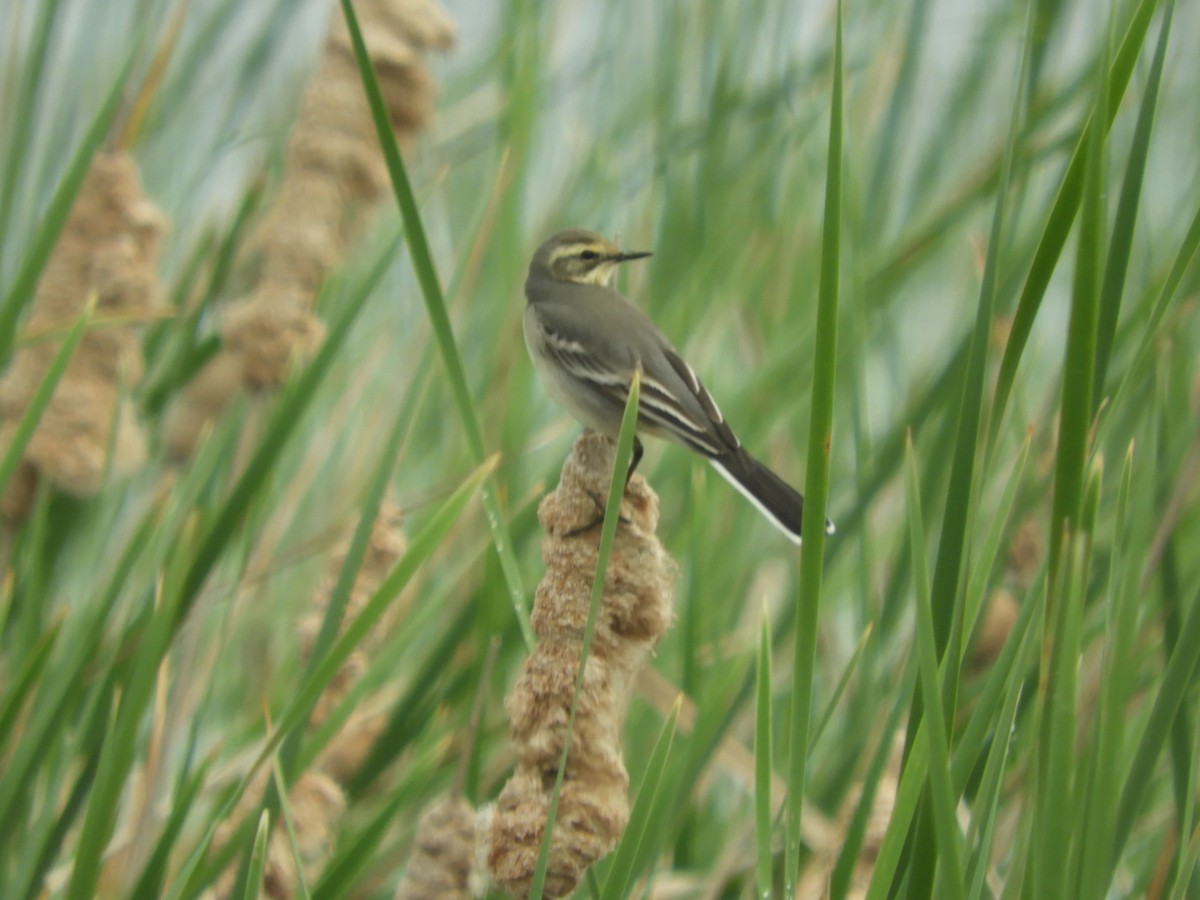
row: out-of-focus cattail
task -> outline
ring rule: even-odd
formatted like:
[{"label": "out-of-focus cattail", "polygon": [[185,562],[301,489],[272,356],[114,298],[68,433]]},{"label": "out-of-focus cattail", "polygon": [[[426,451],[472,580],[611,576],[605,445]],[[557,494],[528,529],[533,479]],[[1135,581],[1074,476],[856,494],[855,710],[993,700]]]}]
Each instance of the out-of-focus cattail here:
[{"label": "out-of-focus cattail", "polygon": [[[547,535],[542,548],[547,570],[537,590],[532,621],[539,642],[506,699],[517,756],[517,767],[496,801],[486,833],[486,857],[491,878],[511,894],[526,895],[533,875],[564,742],[598,555],[599,527],[573,535],[598,516],[594,497],[606,496],[612,472],[615,445],[607,438],[588,432],[578,439],[564,467],[559,487],[542,501],[538,515]],[[587,867],[614,848],[628,819],[628,777],[621,754],[620,729],[636,671],[673,620],[671,601],[675,566],[654,534],[658,516],[658,499],[640,476],[632,478],[620,510],[629,523],[619,526],[607,572],[591,653],[586,665],[552,843],[544,895],[559,898],[575,888]]]},{"label": "out-of-focus cattail", "polygon": [[[222,350],[177,399],[167,421],[167,444],[177,458],[189,456],[206,423],[213,420],[240,388],[273,389],[283,384],[294,361],[312,356],[324,338],[324,326],[313,312],[317,293],[329,270],[344,257],[350,244],[361,232],[364,217],[387,190],[388,176],[341,11],[333,15],[321,62],[301,102],[298,121],[288,141],[278,193],[252,241],[257,247],[260,267],[257,284],[248,296],[230,306],[221,319]],[[456,31],[445,13],[430,0],[365,0],[355,6],[395,131],[404,140],[426,126],[432,116],[436,90],[423,58],[426,51],[451,47]]]},{"label": "out-of-focus cattail", "polygon": [[[301,863],[308,883],[317,876],[332,852],[336,830],[347,804],[341,785],[364,758],[383,725],[383,716],[352,716],[332,739],[313,768],[302,773],[288,793]],[[367,549],[351,590],[343,622],[358,615],[406,549],[399,507],[386,500],[373,526]],[[324,721],[367,669],[370,651],[378,645],[378,633],[385,631],[391,619],[385,618],[339,671],[318,700],[311,719],[314,726]],[[285,833],[277,826],[271,835],[264,874],[263,895],[272,898],[291,898],[298,883],[295,857]],[[323,583],[314,596],[310,613],[302,618],[297,628],[301,654],[309,657],[350,544],[348,539],[332,554]],[[239,823],[256,812],[266,785],[265,771],[243,795],[232,817],[220,827],[213,843],[219,847],[233,836]],[[227,871],[219,882],[216,896],[228,897],[234,885],[233,871]]]},{"label": "out-of-focus cattail", "polygon": [[1022,591],[1027,590],[1033,583],[1045,555],[1046,547],[1042,525],[1037,514],[1031,514],[1021,521],[1013,532],[1007,551],[1007,571],[1013,583]]},{"label": "out-of-focus cattail", "polygon": [[1007,589],[1000,587],[992,590],[988,596],[970,650],[968,658],[971,668],[985,669],[996,661],[1003,649],[1020,614],[1020,606],[1015,596]]},{"label": "out-of-focus cattail", "polygon": [[[407,549],[407,543],[401,528],[401,509],[391,501],[385,501],[374,524],[365,555],[350,594],[343,617],[344,622],[356,618]],[[341,783],[349,778],[366,757],[386,721],[385,713],[355,711],[322,753],[316,765]],[[311,718],[312,727],[322,724],[366,670],[370,654],[378,645],[380,636],[387,633],[393,621],[405,611],[402,604],[393,604],[388,613],[346,662],[318,701]],[[310,613],[301,619],[298,628],[301,651],[306,657],[310,652],[349,546],[347,540],[335,552],[330,562],[324,584],[318,593]]]},{"label": "out-of-focus cattail", "polygon": [[[97,492],[107,469],[117,476],[133,472],[145,462],[146,439],[125,395],[142,377],[144,367],[139,336],[141,323],[163,311],[161,286],[156,271],[166,219],[143,194],[135,162],[123,153],[101,152],[95,156],[45,270],[24,327],[26,334],[65,331],[78,317],[94,294],[97,317],[110,320],[90,329],[79,345],[24,453],[23,471],[0,505],[11,520],[23,519],[36,477],[45,477],[56,487],[80,497]],[[45,339],[20,349],[0,381],[0,447],[5,447],[47,373],[61,342]]]},{"label": "out-of-focus cattail", "polygon": [[483,894],[485,879],[477,871],[477,813],[464,798],[455,796],[439,798],[428,806],[418,821],[416,840],[405,875],[395,894],[395,900],[461,900]]},{"label": "out-of-focus cattail", "polygon": [[[346,810],[346,798],[339,784],[323,772],[310,770],[301,774],[288,791],[288,802],[294,827],[297,854],[293,852],[287,832],[280,823],[274,823],[268,844],[261,895],[272,900],[289,900],[295,895],[298,882],[297,855],[304,870],[306,883],[311,883],[332,854],[337,826]],[[263,768],[247,788],[230,818],[217,827],[213,845],[220,848],[233,837],[239,824],[248,816],[255,814],[270,777],[270,771]],[[236,862],[218,878],[215,890],[216,897],[225,898],[232,896],[235,887],[237,868]]]}]

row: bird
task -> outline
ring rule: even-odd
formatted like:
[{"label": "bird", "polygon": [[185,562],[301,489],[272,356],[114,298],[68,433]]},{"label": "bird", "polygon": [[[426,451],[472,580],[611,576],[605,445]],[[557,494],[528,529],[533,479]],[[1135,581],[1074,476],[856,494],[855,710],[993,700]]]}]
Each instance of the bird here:
[{"label": "bird", "polygon": [[[585,427],[614,438],[618,435],[634,371],[640,370],[640,396],[633,459],[625,483],[642,457],[641,434],[676,442],[704,458],[793,543],[800,544],[803,497],[797,490],[750,454],[734,434],[714,399],[690,366],[647,314],[613,287],[618,265],[653,255],[647,251],[627,252],[598,233],[576,228],[556,232],[540,245],[532,257],[525,286],[524,336],[532,363],[547,393]],[[832,535],[835,526],[826,520],[825,532]]]}]

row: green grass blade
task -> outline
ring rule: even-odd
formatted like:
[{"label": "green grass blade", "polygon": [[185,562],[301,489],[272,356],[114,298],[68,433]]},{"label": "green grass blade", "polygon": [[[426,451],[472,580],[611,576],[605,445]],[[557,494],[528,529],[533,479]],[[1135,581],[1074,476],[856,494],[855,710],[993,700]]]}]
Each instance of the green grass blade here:
[{"label": "green grass blade", "polygon": [[1190,266],[1200,247],[1200,207],[1197,207],[1186,233],[1174,258],[1166,279],[1159,292],[1145,326],[1131,365],[1126,369],[1114,394],[1112,406],[1117,407],[1122,404],[1127,393],[1144,374],[1145,370],[1153,362],[1153,352],[1163,320],[1177,293]]},{"label": "green grass blade", "polygon": [[[466,377],[464,364],[452,328],[415,197],[389,121],[377,80],[374,75],[351,0],[340,0],[351,37],[358,65],[405,228],[405,234],[413,267],[418,280],[457,412],[473,459],[477,465],[482,464],[486,455],[482,431]],[[482,493],[485,512],[516,616],[527,646],[532,650],[534,639],[526,605],[528,601],[494,483],[490,480],[484,485]]]},{"label": "green grass blade", "polygon": [[285,713],[280,717],[277,729],[264,747],[254,768],[260,765],[290,731],[304,723],[309,710],[355,649],[373,629],[390,604],[426,561],[440,548],[469,501],[495,467],[496,461],[494,457],[471,473],[463,483],[437,511],[410,543],[407,551],[354,620],[346,623],[344,629],[329,649],[303,679]]},{"label": "green grass blade", "polygon": [[242,895],[244,900],[257,900],[263,885],[263,880],[266,864],[269,841],[271,830],[269,812],[263,811],[258,822],[251,851],[249,876],[245,884]]},{"label": "green grass blade", "polygon": [[188,813],[192,811],[209,774],[209,764],[206,760],[191,773],[172,798],[170,813],[154,849],[130,895],[131,900],[154,900],[163,896],[165,880],[171,855],[182,832]]},{"label": "green grass blade", "polygon": [[[99,756],[95,756],[84,763],[62,805],[50,814],[54,820],[52,827],[29,855],[25,870],[17,881],[18,887],[12,896],[33,900],[42,893],[46,879],[91,790],[99,764]],[[84,714],[83,735],[87,746],[98,747],[108,732],[114,701],[112,687],[116,679],[110,675],[99,685],[90,707]]]},{"label": "green grass blade", "polygon": [[45,410],[48,406],[59,383],[65,372],[74,353],[90,324],[94,314],[97,297],[93,294],[68,332],[22,416],[0,463],[0,494],[4,493],[12,476],[15,472]]},{"label": "green grass blade", "polygon": [[14,724],[32,691],[41,681],[62,630],[62,621],[54,623],[40,635],[35,645],[29,649],[11,683],[5,683],[0,698],[0,756],[3,756],[10,739],[16,736]]},{"label": "green grass blade", "polygon": [[[421,665],[415,668],[409,688],[393,708],[386,724],[374,741],[372,749],[345,785],[345,789],[353,800],[365,794],[388,767],[393,763],[410,740],[420,721],[419,710],[435,707],[437,695],[432,692],[445,670],[445,661],[465,639],[477,609],[474,604],[465,604],[437,642],[430,647]],[[319,743],[315,738],[311,743]]]},{"label": "green grass blade", "polygon": [[202,881],[201,875],[217,824],[229,817],[237,800],[241,796],[260,767],[266,762],[292,730],[302,725],[310,708],[355,648],[375,626],[390,604],[426,561],[440,548],[470,499],[496,463],[494,458],[485,465],[475,470],[431,517],[409,544],[408,549],[355,620],[349,623],[317,666],[304,678],[267,741],[237,787],[210,819],[207,829],[186,861],[181,865],[167,896],[171,898],[189,896]]},{"label": "green grass blade", "polygon": [[925,787],[929,761],[929,744],[928,740],[929,718],[924,718],[910,746],[897,790],[891,817],[878,851],[866,895],[866,900],[882,900],[892,895],[893,885],[905,846],[920,799]]},{"label": "green grass blade", "polygon": [[[404,441],[412,424],[415,401],[402,405],[387,439],[361,505],[360,517],[328,601],[321,626],[312,648],[308,668],[310,672],[332,644],[342,623],[346,607],[363,561]],[[286,783],[290,783],[298,775],[295,765],[301,751],[305,729],[296,729],[284,743],[280,755]],[[305,713],[306,719],[311,713],[311,709]]]},{"label": "green grass blade", "polygon": [[869,622],[859,639],[854,651],[843,669],[826,705],[824,712],[813,727],[810,743],[813,748],[818,746],[853,676],[864,656],[874,632],[873,624]]},{"label": "green grass blade", "polygon": [[1131,255],[1133,238],[1148,156],[1155,114],[1175,5],[1174,0],[1167,0],[1158,41],[1134,131],[1109,244],[1100,294],[1097,345],[1092,391],[1093,415],[1097,412],[1101,402],[1123,297],[1124,286]]},{"label": "green grass blade", "polygon": [[[1087,129],[1087,141],[1082,182],[1082,208],[1067,342],[1063,366],[1064,372],[1049,554],[1049,578],[1052,586],[1056,583],[1057,562],[1063,545],[1064,530],[1074,531],[1078,528],[1092,413],[1091,392],[1096,353],[1099,303],[1100,261],[1103,257],[1104,212],[1102,202],[1104,159],[1104,136],[1098,128]],[[1095,105],[1096,115],[1108,106],[1108,82],[1101,70]],[[1049,610],[1055,610],[1052,594]]]},{"label": "green grass blade", "polygon": [[[277,758],[271,767],[271,783],[274,791],[279,799],[278,805],[292,855],[292,860],[296,876],[294,895],[304,900],[310,900],[311,896],[304,870],[303,857],[296,834],[295,823],[281,766]],[[252,875],[247,884],[257,884],[262,876],[253,877],[254,863],[252,859],[251,864]],[[270,812],[264,809],[263,816],[269,816]]]},{"label": "green grass blade", "polygon": [[[11,233],[13,205],[19,176],[24,168],[25,157],[31,145],[33,116],[46,74],[47,49],[57,16],[62,5],[61,0],[47,0],[37,5],[40,15],[35,26],[20,89],[15,96],[12,121],[4,123],[8,130],[4,163],[0,175],[0,234]],[[0,241],[0,272],[4,271],[3,259],[6,248],[5,242]]]},{"label": "green grass blade", "polygon": [[618,900],[628,896],[629,887],[636,873],[635,865],[640,846],[647,833],[660,792],[660,788],[666,779],[666,772],[683,698],[679,695],[656,740],[646,764],[641,787],[634,802],[622,839],[614,853],[600,896],[602,900]]},{"label": "green grass blade", "polygon": [[842,0],[838,0],[833,67],[833,89],[828,137],[827,172],[816,322],[812,394],[802,530],[804,538],[800,554],[800,581],[795,633],[795,659],[791,698],[784,884],[785,897],[794,898],[798,879],[801,839],[801,820],[809,749],[813,686],[825,540],[825,525],[829,486],[829,451],[831,438],[836,364],[841,245],[843,136],[843,33]]},{"label": "green grass blade", "polygon": [[[893,754],[893,738],[910,706],[909,700],[915,683],[917,668],[915,657],[910,654],[902,677],[896,681],[900,687],[892,701],[890,711],[864,775],[859,800],[846,828],[846,836],[830,877],[829,896],[837,900],[847,896],[856,867],[859,861],[868,825],[874,810],[874,803],[881,781]],[[896,827],[901,833],[907,826],[907,818],[904,825]],[[907,814],[911,819],[911,808]]]},{"label": "green grass blade", "polygon": [[[1188,791],[1186,807],[1180,819],[1180,833],[1191,833],[1191,838],[1178,856],[1171,893],[1171,900],[1179,900],[1188,895],[1188,888],[1195,873],[1197,862],[1200,857],[1200,827],[1197,823],[1196,810],[1196,799],[1193,791]],[[1199,717],[1190,741],[1188,784],[1195,784],[1197,760],[1200,760],[1200,718]]]},{"label": "green grass blade", "polygon": [[1048,216],[1013,317],[1011,330],[1003,355],[993,397],[990,443],[994,444],[1011,394],[1017,370],[1051,277],[1055,270],[1083,196],[1085,167],[1092,132],[1099,120],[1106,135],[1116,115],[1120,100],[1127,87],[1157,4],[1157,0],[1139,0],[1117,53],[1108,80],[1108,102],[1102,117],[1093,116],[1082,130]]},{"label": "green grass blade", "polygon": [[1016,89],[1000,171],[975,319],[966,361],[966,371],[958,407],[954,451],[946,494],[947,499],[930,595],[933,608],[936,645],[939,660],[951,649],[945,692],[948,704],[947,715],[952,714],[957,692],[957,671],[961,645],[961,634],[952,634],[952,623],[955,619],[959,585],[974,498],[979,490],[976,475],[978,448],[985,426],[983,401],[988,368],[988,346],[994,324],[994,309],[1007,221],[1008,203],[1013,166],[1023,126],[1024,87],[1034,40],[1033,7],[1031,2],[1026,8],[1025,46],[1016,80]]},{"label": "green grass blade", "polygon": [[[957,405],[955,434],[943,516],[930,596],[937,661],[944,664],[943,719],[952,719],[957,706],[961,664],[968,616],[964,606],[967,595],[960,591],[972,521],[982,480],[976,474],[986,427],[984,398],[988,369],[988,348],[994,325],[994,311],[1006,229],[1012,172],[1024,126],[1025,87],[1036,42],[1034,6],[1031,2],[1025,8],[1024,47],[1020,58],[1006,139],[1000,165],[983,274],[965,364],[965,374]],[[914,891],[919,895],[932,884],[934,843],[927,819],[921,819],[913,844],[911,869],[921,883]],[[913,711],[908,723],[908,740],[912,739],[924,713],[925,690],[914,695]]]},{"label": "green grass blade", "polygon": [[606,503],[588,616],[585,627],[565,735],[538,857],[528,896],[533,900],[540,900],[543,893],[555,821],[571,744],[577,707],[603,593],[605,577],[620,516],[620,506],[631,461],[635,437],[640,393],[641,372],[638,368],[633,373],[617,443],[609,491]]},{"label": "green grass blade", "polygon": [[103,854],[115,825],[120,800],[135,757],[144,714],[152,698],[157,672],[170,643],[176,611],[173,607],[179,600],[170,593],[164,595],[169,602],[159,606],[152,597],[147,599],[146,624],[139,630],[143,636],[127,681],[120,685],[121,699],[113,724],[104,741],[99,766],[82,827],[71,876],[65,895],[70,900],[86,900],[96,895]]},{"label": "green grass blade", "polygon": [[1021,604],[1018,616],[1000,654],[992,665],[982,690],[975,701],[975,709],[962,730],[953,751],[952,768],[955,792],[962,794],[979,760],[989,736],[994,730],[995,710],[1001,708],[1005,698],[1012,689],[1009,679],[1014,669],[1020,669],[1026,664],[1024,648],[1040,631],[1032,626],[1042,611],[1045,595],[1044,585],[1040,584],[1028,592],[1026,600]]},{"label": "green grass blade", "polygon": [[1001,496],[993,510],[989,512],[990,524],[978,550],[973,553],[971,563],[972,568],[964,596],[964,634],[971,635],[975,630],[988,588],[988,583],[1009,527],[1018,492],[1022,486],[1032,441],[1032,434],[1028,432],[1021,444]]},{"label": "green grass blade", "polygon": [[39,685],[19,741],[15,744],[0,773],[0,848],[21,819],[18,811],[34,779],[37,766],[54,742],[60,723],[69,719],[79,699],[79,688],[90,668],[103,666],[97,660],[105,623],[130,572],[161,524],[160,510],[152,509],[131,537],[99,599],[93,601],[89,608],[72,615],[64,626],[58,656]]},{"label": "green grass blade", "polygon": [[770,897],[773,881],[772,816],[772,746],[771,633],[769,616],[764,603],[756,669],[756,708],[754,745],[755,777],[756,867],[757,897]]},{"label": "green grass blade", "polygon": [[1114,871],[1137,820],[1137,815],[1147,795],[1158,757],[1170,741],[1170,732],[1176,715],[1192,682],[1200,656],[1200,593],[1188,610],[1174,649],[1164,671],[1149,717],[1125,776],[1118,809],[1116,831],[1112,853],[1106,868],[1110,875]]},{"label": "green grass blade", "polygon": [[921,515],[919,486],[915,453],[910,439],[906,451],[906,496],[916,598],[916,647],[919,665],[919,681],[927,719],[930,750],[928,771],[938,855],[937,868],[942,895],[957,900],[964,897],[961,839],[956,817],[956,795],[952,786],[946,717],[941,690],[927,560],[927,549]]},{"label": "green grass blade", "polygon": [[[1084,813],[1084,827],[1079,870],[1079,883],[1081,896],[1100,896],[1107,881],[1109,849],[1112,845],[1116,823],[1117,803],[1122,787],[1121,751],[1124,746],[1129,694],[1136,681],[1135,669],[1131,664],[1137,617],[1136,586],[1140,571],[1134,561],[1140,557],[1125,539],[1116,543],[1108,588],[1109,597],[1101,685],[1091,750],[1090,782]],[[1133,530],[1129,512],[1133,467],[1133,449],[1130,445],[1123,464],[1118,498],[1116,522],[1131,537]]]},{"label": "green grass blade", "polygon": [[1012,741],[1016,717],[1022,694],[1019,668],[1015,668],[1005,696],[1003,709],[996,720],[995,735],[984,769],[972,811],[972,836],[977,847],[968,864],[966,882],[969,900],[981,900],[985,899],[986,880],[995,825],[1002,807],[1001,790]]},{"label": "green grass blade", "polygon": [[398,791],[361,830],[345,841],[340,841],[335,855],[324,868],[312,892],[313,900],[338,900],[348,894],[361,874],[378,856],[378,849],[388,831],[395,826],[397,818],[412,800]]}]

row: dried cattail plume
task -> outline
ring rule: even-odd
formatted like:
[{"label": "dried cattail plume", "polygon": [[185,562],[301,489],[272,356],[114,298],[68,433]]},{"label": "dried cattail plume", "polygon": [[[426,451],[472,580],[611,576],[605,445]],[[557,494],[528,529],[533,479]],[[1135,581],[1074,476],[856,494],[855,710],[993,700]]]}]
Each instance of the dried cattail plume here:
[{"label": "dried cattail plume", "polygon": [[395,900],[467,900],[472,897],[483,896],[486,890],[486,877],[480,872],[477,853],[479,831],[487,825],[464,798],[456,796],[438,798],[428,806],[418,821],[415,844],[404,877],[395,894]]},{"label": "dried cattail plume", "polygon": [[[346,808],[346,797],[341,785],[365,757],[384,724],[382,715],[354,713],[327,746],[313,767],[301,774],[287,794],[306,883],[312,884],[333,851],[337,829]],[[343,623],[357,616],[405,551],[406,542],[400,528],[401,514],[395,505],[386,501],[374,524],[367,550],[351,591]],[[355,651],[318,700],[310,722],[312,728],[323,723],[366,671],[369,652],[377,646],[390,621],[385,618]],[[276,824],[269,841],[262,896],[284,900],[294,896],[299,883],[295,855],[285,831]],[[350,545],[347,540],[332,554],[324,581],[314,597],[310,613],[301,619],[297,634],[304,657],[309,655]],[[270,774],[264,769],[243,795],[233,815],[218,830],[214,844],[219,848],[232,837],[240,823],[257,812]],[[235,871],[227,870],[217,884],[216,896],[229,897],[233,888]]]},{"label": "dried cattail plume", "polygon": [[[365,215],[387,191],[388,176],[340,8],[334,13],[321,62],[301,102],[298,120],[287,145],[278,194],[254,238],[259,257],[258,281],[251,294],[229,307],[221,322],[222,350],[175,402],[167,422],[167,445],[175,458],[189,457],[204,429],[241,388],[274,390],[285,382],[292,364],[312,356],[324,338],[324,326],[313,312],[318,291],[329,270],[344,257],[351,242],[361,233]],[[423,57],[428,50],[450,48],[456,32],[450,19],[431,0],[364,0],[355,6],[394,129],[402,140],[426,127],[432,115],[436,91]]]},{"label": "dried cattail plume", "polygon": [[144,367],[139,334],[142,323],[163,313],[162,288],[156,272],[166,220],[158,208],[144,196],[135,162],[125,153],[100,152],[93,161],[45,269],[23,329],[32,342],[18,351],[0,381],[0,447],[7,447],[62,342],[51,337],[66,332],[94,297],[98,322],[85,334],[26,448],[21,470],[0,505],[9,521],[23,520],[38,477],[47,479],[57,488],[80,497],[96,493],[107,470],[118,476],[135,472],[146,459],[146,440],[128,398],[129,390],[141,380]]},{"label": "dried cattail plume", "polygon": [[1020,605],[1012,592],[1002,587],[997,587],[988,594],[977,626],[968,657],[969,666],[974,670],[986,670],[999,658],[1020,614]]},{"label": "dried cattail plume", "polygon": [[[343,617],[343,623],[355,620],[407,549],[407,542],[401,528],[402,516],[400,508],[392,501],[385,501],[374,524],[368,545],[349,597]],[[377,710],[356,710],[319,757],[317,767],[341,783],[346,782],[364,760],[385,724],[387,715]],[[313,729],[322,724],[367,670],[370,655],[405,610],[403,603],[393,603],[387,613],[353,653],[318,700],[310,720]],[[338,548],[331,559],[324,584],[317,593],[311,612],[301,619],[297,628],[302,654],[308,658],[349,547],[348,540]]]},{"label": "dried cattail plume", "polygon": [[[599,526],[580,532],[599,517],[596,498],[606,497],[613,467],[614,445],[608,438],[588,432],[578,439],[563,469],[559,487],[542,501],[538,515],[547,535],[542,550],[547,571],[538,588],[531,620],[539,642],[506,699],[517,758],[517,767],[496,801],[486,833],[486,859],[493,882],[511,893],[526,896],[534,871],[564,742],[598,556]],[[591,653],[587,660],[550,853],[544,896],[561,897],[573,890],[588,867],[615,846],[629,817],[628,778],[622,757],[620,731],[636,672],[673,620],[671,601],[675,566],[654,534],[658,517],[658,499],[640,476],[629,482],[621,509],[624,522],[618,529],[608,568]]]}]

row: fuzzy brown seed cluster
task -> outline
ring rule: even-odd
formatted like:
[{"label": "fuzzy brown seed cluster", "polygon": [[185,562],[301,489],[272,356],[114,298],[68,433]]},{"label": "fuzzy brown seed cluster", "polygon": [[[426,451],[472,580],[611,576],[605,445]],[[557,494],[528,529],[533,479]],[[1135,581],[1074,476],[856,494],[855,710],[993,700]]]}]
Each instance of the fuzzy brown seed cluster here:
[{"label": "fuzzy brown seed cluster", "polygon": [[0,382],[0,447],[7,447],[36,390],[44,379],[62,342],[47,336],[63,334],[85,309],[90,297],[95,296],[97,321],[82,339],[25,452],[22,471],[2,503],[9,520],[23,519],[37,477],[47,478],[57,488],[82,497],[98,491],[107,468],[115,475],[128,474],[142,465],[146,455],[146,440],[127,397],[144,373],[139,329],[149,317],[162,313],[162,289],[156,272],[165,225],[163,214],[144,196],[135,162],[123,153],[99,153],[94,159],[43,274],[23,329],[30,342],[17,352]]},{"label": "fuzzy brown seed cluster", "polygon": [[[506,700],[517,757],[517,767],[496,801],[488,826],[486,856],[491,879],[510,893],[526,896],[534,871],[565,737],[598,554],[600,527],[572,534],[598,517],[597,501],[607,495],[615,448],[611,440],[590,432],[579,438],[565,465],[559,487],[540,503],[539,519],[547,535],[542,548],[547,571],[538,588],[531,620],[539,642]],[[619,526],[607,572],[591,653],[587,661],[552,842],[545,896],[562,897],[575,888],[587,867],[614,848],[629,817],[628,777],[621,754],[620,728],[637,670],[674,619],[671,602],[675,566],[654,534],[658,516],[657,498],[640,476],[629,481],[621,511],[629,523]]]},{"label": "fuzzy brown seed cluster", "polygon": [[[229,308],[221,322],[222,351],[197,377],[172,408],[167,430],[169,448],[176,458],[188,457],[203,431],[240,388],[275,389],[285,382],[293,361],[311,356],[324,339],[324,326],[313,312],[317,293],[328,271],[344,257],[350,244],[361,231],[365,215],[387,190],[388,176],[341,11],[333,17],[322,60],[301,102],[298,121],[288,142],[278,194],[255,237],[260,259],[258,281],[252,293]],[[355,6],[393,126],[402,140],[428,125],[437,90],[423,59],[425,51],[450,47],[456,31],[444,12],[429,0],[365,0]]]},{"label": "fuzzy brown seed cluster", "polygon": [[482,894],[482,885],[478,885],[475,873],[477,837],[477,813],[463,797],[443,797],[433,802],[422,814],[418,823],[416,840],[404,878],[395,895],[395,900],[463,900]]}]

